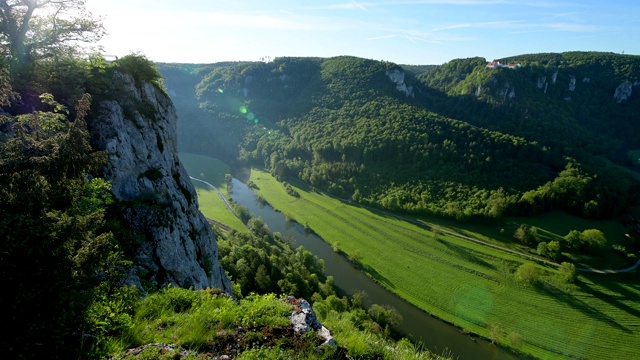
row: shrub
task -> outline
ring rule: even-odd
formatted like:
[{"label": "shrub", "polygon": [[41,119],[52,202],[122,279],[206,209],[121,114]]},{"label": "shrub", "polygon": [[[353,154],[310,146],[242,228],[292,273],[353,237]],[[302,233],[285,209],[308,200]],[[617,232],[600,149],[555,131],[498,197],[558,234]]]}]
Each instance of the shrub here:
[{"label": "shrub", "polygon": [[568,245],[578,250],[595,252],[599,250],[603,249],[607,242],[605,235],[600,230],[594,229],[588,229],[581,232],[574,230],[571,231],[563,238],[567,241]]},{"label": "shrub", "polygon": [[513,237],[523,243],[527,245],[534,244],[538,242],[537,232],[536,228],[529,226],[525,224],[521,224],[517,230],[514,233]]},{"label": "shrub", "polygon": [[537,267],[532,263],[525,263],[518,268],[515,275],[517,280],[526,284],[530,285],[534,283],[538,280],[539,276],[539,271]]},{"label": "shrub", "polygon": [[133,77],[134,81],[138,84],[145,82],[149,82],[158,86],[158,88],[162,89],[162,77],[160,73],[153,62],[146,58],[146,56],[138,54],[132,54],[120,58],[115,64],[121,71]]},{"label": "shrub", "polygon": [[566,262],[562,262],[559,268],[560,275],[565,282],[570,283],[574,283],[577,278],[577,273],[575,265],[571,263]]}]

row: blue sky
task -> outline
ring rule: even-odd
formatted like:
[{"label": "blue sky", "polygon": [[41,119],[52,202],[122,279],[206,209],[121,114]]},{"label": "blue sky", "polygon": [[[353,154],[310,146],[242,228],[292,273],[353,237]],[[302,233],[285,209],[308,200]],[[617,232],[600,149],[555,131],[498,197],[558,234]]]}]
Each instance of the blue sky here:
[{"label": "blue sky", "polygon": [[120,56],[135,52],[146,54],[152,61],[202,63],[242,60],[256,61],[263,57],[298,56],[327,57],[341,55],[350,55],[405,64],[441,64],[452,59],[481,56],[489,59],[528,53],[575,51],[604,51],[640,55],[640,0],[554,0],[369,0],[293,1],[289,0],[86,0],[87,7],[96,15],[104,16],[104,23],[108,33],[101,43],[106,53]]}]

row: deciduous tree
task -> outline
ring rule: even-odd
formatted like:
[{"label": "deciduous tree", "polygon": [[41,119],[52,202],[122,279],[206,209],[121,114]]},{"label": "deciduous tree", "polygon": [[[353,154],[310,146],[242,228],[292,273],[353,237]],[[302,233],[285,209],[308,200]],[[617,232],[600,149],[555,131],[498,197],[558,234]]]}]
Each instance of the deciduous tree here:
[{"label": "deciduous tree", "polygon": [[74,44],[81,42],[97,42],[105,33],[102,22],[85,9],[85,1],[81,0],[0,0],[0,45],[5,54],[11,56],[13,61],[20,63],[28,63],[37,58],[49,57],[59,53],[73,49]]},{"label": "deciduous tree", "polygon": [[518,268],[515,275],[517,280],[529,285],[533,284],[538,280],[539,276],[539,271],[537,267],[532,263],[525,263]]}]

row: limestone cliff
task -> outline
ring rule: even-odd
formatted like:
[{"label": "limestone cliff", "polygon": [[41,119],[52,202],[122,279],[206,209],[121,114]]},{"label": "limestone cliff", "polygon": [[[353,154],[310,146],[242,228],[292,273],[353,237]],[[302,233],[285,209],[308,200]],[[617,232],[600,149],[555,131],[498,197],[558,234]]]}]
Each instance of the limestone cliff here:
[{"label": "limestone cliff", "polygon": [[199,288],[214,287],[230,292],[230,283],[218,261],[218,251],[214,233],[199,210],[195,191],[186,172],[178,158],[176,139],[176,112],[170,98],[153,84],[144,82],[136,84],[130,76],[116,73],[110,91],[115,100],[105,100],[98,103],[99,115],[88,123],[94,147],[108,152],[109,161],[104,170],[105,177],[112,182],[112,192],[117,199],[126,203],[125,218],[137,232],[144,234],[146,239],[139,248],[133,269],[129,275],[129,282],[140,286],[142,280],[157,285],[171,283],[178,286]]},{"label": "limestone cliff", "polygon": [[404,93],[408,97],[416,98],[413,90],[413,86],[407,85],[405,82],[405,72],[398,69],[388,70],[387,69],[386,74],[389,78],[396,86],[397,90]]}]

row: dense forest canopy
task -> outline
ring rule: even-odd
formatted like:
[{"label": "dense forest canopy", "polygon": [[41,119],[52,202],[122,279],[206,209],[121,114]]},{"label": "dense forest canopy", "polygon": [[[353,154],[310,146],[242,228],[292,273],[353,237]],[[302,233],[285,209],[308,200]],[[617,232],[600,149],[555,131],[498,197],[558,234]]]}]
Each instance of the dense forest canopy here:
[{"label": "dense forest canopy", "polygon": [[621,85],[635,86],[640,57],[625,55],[577,52],[560,54],[532,54],[500,59],[501,63],[519,63],[518,68],[488,68],[484,58],[458,59],[437,67],[412,67],[406,72],[400,65],[351,57],[319,58],[277,58],[269,63],[232,63],[201,65],[196,71],[183,64],[160,64],[168,88],[176,93],[177,108],[190,114],[181,120],[181,149],[243,163],[264,166],[281,179],[298,178],[334,195],[390,210],[451,217],[461,220],[496,219],[504,215],[528,215],[559,208],[581,216],[603,218],[622,214],[637,205],[638,181],[629,155],[640,143],[636,112],[640,99],[635,93],[621,100],[616,93]]}]

